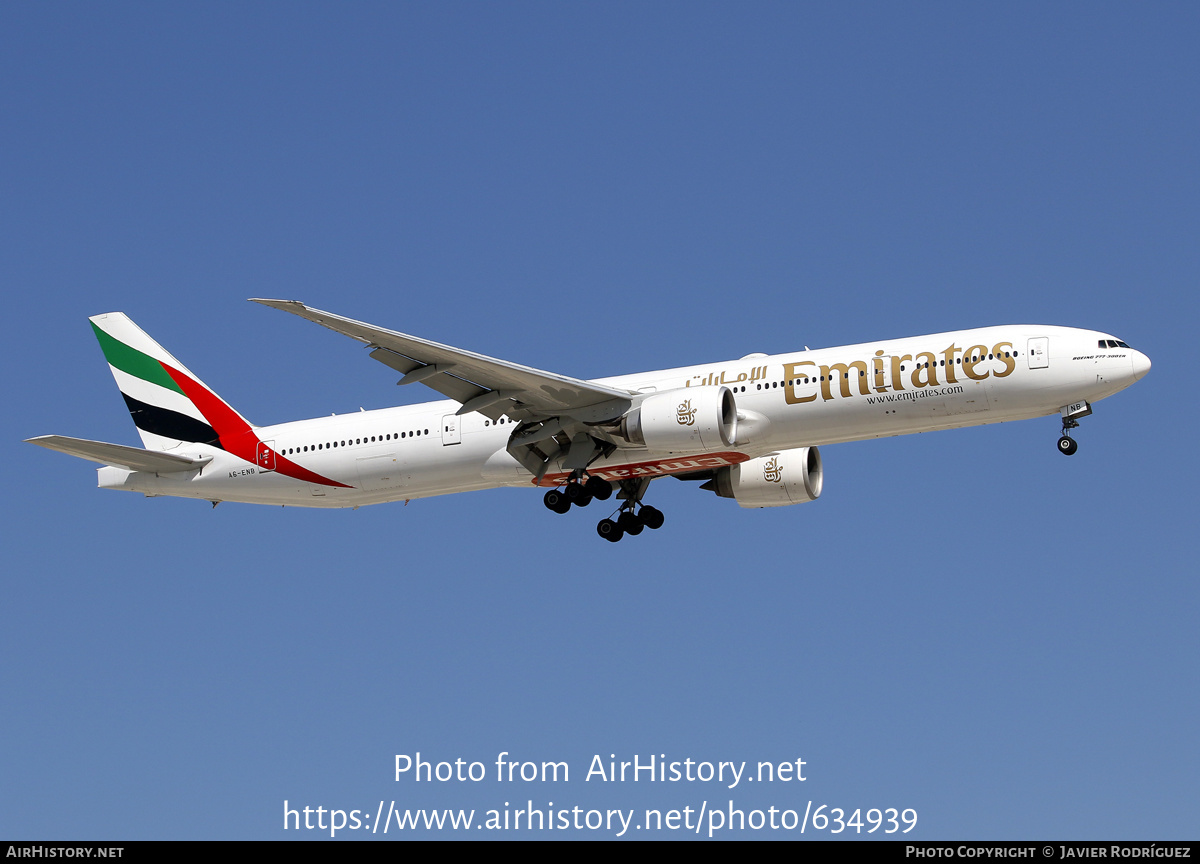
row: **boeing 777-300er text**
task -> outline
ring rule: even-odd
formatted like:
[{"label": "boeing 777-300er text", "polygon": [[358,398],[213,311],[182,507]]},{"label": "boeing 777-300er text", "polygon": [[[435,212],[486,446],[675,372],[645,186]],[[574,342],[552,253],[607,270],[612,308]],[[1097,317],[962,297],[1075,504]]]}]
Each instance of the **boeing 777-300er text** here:
[{"label": "boeing 777-300er text", "polygon": [[505,486],[542,486],[545,506],[559,514],[617,494],[618,507],[596,526],[610,542],[664,524],[660,510],[642,503],[651,479],[673,475],[751,509],[796,504],[818,499],[824,480],[819,445],[1061,414],[1060,453],[1074,455],[1077,445],[1069,434],[1097,401],[1132,385],[1151,369],[1148,357],[1107,333],[1056,326],[1000,326],[777,355],[750,354],[737,360],[594,380],[576,379],[503,361],[319,311],[296,301],[254,301],[297,315],[366,344],[372,357],[400,374],[399,384],[423,383],[448,400],[264,426],[252,425],[121,312],[89,319],[146,449],[53,435],[28,439],[33,443],[100,463],[98,486],[164,496],[307,507],[350,507]]}]

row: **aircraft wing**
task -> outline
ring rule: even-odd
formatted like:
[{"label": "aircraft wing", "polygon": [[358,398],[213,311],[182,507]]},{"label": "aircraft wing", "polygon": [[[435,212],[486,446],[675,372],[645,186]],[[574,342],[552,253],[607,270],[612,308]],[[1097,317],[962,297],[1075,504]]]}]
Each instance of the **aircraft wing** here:
[{"label": "aircraft wing", "polygon": [[504,415],[523,420],[565,416],[585,422],[595,422],[616,417],[629,408],[632,394],[628,391],[539,370],[382,328],[309,307],[298,301],[252,298],[253,302],[294,314],[364,343],[372,349],[370,356],[404,375],[399,384],[422,383],[463,405],[457,413],[479,412],[494,420]]},{"label": "aircraft wing", "polygon": [[212,457],[195,458],[102,442],[55,435],[47,435],[26,439],[26,442],[103,464],[138,471],[157,473],[175,473],[198,469],[212,461]]}]

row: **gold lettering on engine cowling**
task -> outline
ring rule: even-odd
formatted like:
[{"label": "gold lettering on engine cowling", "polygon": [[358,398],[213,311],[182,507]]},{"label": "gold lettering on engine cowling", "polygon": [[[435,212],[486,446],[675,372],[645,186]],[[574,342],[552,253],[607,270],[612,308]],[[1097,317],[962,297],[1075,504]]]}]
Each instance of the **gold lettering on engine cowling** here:
[{"label": "gold lettering on engine cowling", "polygon": [[796,386],[802,377],[810,377],[808,373],[799,371],[801,366],[817,366],[813,361],[800,361],[796,363],[784,364],[785,388],[785,404],[798,404],[814,401],[817,397],[817,393],[802,397],[797,395]]}]

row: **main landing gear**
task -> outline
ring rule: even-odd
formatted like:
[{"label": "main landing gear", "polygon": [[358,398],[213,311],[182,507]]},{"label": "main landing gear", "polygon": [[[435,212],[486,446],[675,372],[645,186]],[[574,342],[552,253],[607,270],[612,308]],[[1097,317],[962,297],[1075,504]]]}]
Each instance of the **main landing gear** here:
[{"label": "main landing gear", "polygon": [[635,513],[635,501],[629,501],[621,505],[619,514],[615,520],[611,518],[601,520],[597,526],[597,533],[606,540],[617,542],[627,534],[633,536],[640,534],[645,527],[655,530],[661,527],[665,520],[663,513],[653,506],[641,505]]},{"label": "main landing gear", "polygon": [[586,481],[581,477],[571,477],[563,488],[550,489],[544,496],[545,507],[557,513],[566,514],[572,506],[585,507],[593,500],[607,500],[612,494],[612,486],[600,477],[589,477]]},{"label": "main landing gear", "polygon": [[[657,529],[663,525],[666,517],[656,508],[641,504],[641,499],[649,484],[649,480],[625,480],[619,482],[620,491],[618,497],[623,500],[615,516],[601,520],[597,526],[597,534],[611,542],[616,542],[627,534],[637,536],[644,528]],[[557,513],[565,514],[574,506],[583,508],[595,500],[605,501],[613,495],[613,485],[600,477],[590,476],[586,478],[581,474],[571,477],[563,487],[546,491],[544,498],[545,507]]]}]

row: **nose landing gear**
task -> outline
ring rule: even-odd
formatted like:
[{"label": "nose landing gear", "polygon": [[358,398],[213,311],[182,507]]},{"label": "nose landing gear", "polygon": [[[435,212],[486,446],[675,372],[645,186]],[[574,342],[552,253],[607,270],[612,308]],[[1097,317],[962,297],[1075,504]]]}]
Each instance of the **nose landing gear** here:
[{"label": "nose landing gear", "polygon": [[1062,419],[1062,434],[1057,443],[1058,452],[1068,456],[1074,455],[1077,451],[1079,445],[1070,437],[1070,430],[1079,427],[1078,418],[1090,415],[1092,411],[1090,404],[1085,401],[1066,406],[1060,409]]}]

